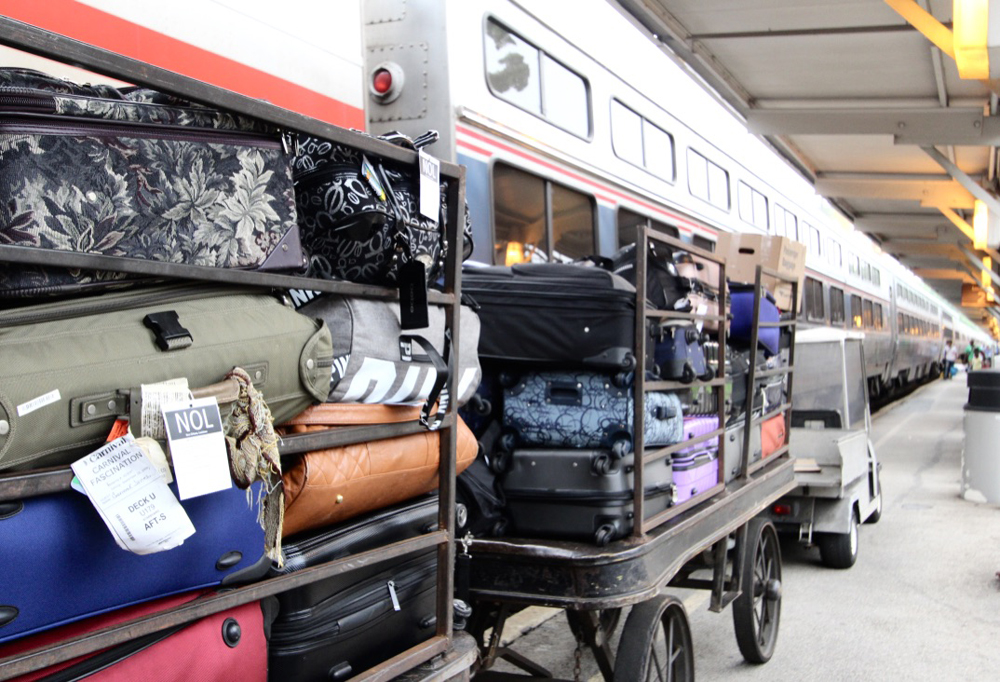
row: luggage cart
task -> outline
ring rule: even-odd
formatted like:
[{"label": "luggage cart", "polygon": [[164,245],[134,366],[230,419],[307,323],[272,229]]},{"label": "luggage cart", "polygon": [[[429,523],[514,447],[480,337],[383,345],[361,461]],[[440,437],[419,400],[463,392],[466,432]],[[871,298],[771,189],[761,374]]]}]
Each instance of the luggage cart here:
[{"label": "luggage cart", "polygon": [[[466,538],[460,541],[456,582],[459,597],[469,594],[475,611],[468,630],[479,642],[481,663],[476,680],[516,680],[526,676],[489,670],[499,658],[511,663],[531,678],[553,678],[548,670],[524,656],[500,645],[506,619],[521,608],[534,605],[564,609],[578,645],[590,648],[604,679],[610,682],[663,679],[691,680],[694,673],[692,642],[686,611],[679,600],[662,591],[668,586],[711,590],[710,611],[719,612],[732,603],[735,633],[741,653],[750,662],[765,663],[774,651],[779,623],[781,595],[781,558],[775,526],[756,515],[796,486],[788,441],[771,456],[751,463],[749,429],[781,413],[789,425],[790,400],[765,415],[753,415],[753,391],[747,390],[746,427],[737,476],[726,484],[724,369],[727,320],[725,300],[720,301],[716,378],[691,384],[665,381],[647,381],[642,371],[636,372],[634,439],[637,464],[633,472],[634,509],[643,509],[643,466],[698,442],[719,438],[719,482],[681,507],[672,507],[647,519],[636,513],[631,536],[602,547],[584,543],[544,540]],[[696,386],[712,388],[721,426],[711,433],[665,448],[645,450],[643,440],[643,400],[647,391],[684,389]],[[698,314],[646,309],[646,256],[650,239],[720,265],[720,300],[726,290],[725,263],[720,257],[645,227],[637,238],[635,358],[646,358],[647,323],[660,319],[704,320]],[[763,275],[792,283],[794,300],[798,300],[798,282],[758,265],[755,284],[755,310],[759,310]],[[752,357],[748,386],[766,374],[786,374],[790,396],[794,349],[790,347],[788,366],[755,374]],[[778,323],[752,323],[753,356],[760,326],[796,327],[794,311]],[[624,606],[631,606],[616,653],[610,646]],[[696,573],[711,570],[711,577],[696,577]]]},{"label": "luggage cart", "polygon": [[[433,549],[437,552],[437,589],[436,632],[430,639],[351,678],[368,681],[402,678],[409,682],[467,680],[476,654],[471,638],[453,633],[453,572],[454,552],[456,412],[451,404],[440,427],[441,440],[438,528],[423,535],[282,576],[218,592],[163,612],[110,627],[47,647],[0,659],[0,681],[83,656],[275,594],[378,563]],[[267,121],[285,129],[304,132],[400,162],[416,164],[416,153],[330,124],[5,17],[0,17],[0,44],[81,67],[105,75]],[[111,270],[128,273],[270,288],[300,288],[385,300],[397,300],[398,292],[390,288],[278,274],[232,270],[5,245],[0,245],[0,262]],[[447,204],[459,208],[449,214],[446,234],[450,247],[445,268],[443,292],[428,291],[428,301],[446,307],[446,321],[456,352],[458,348],[461,255],[465,199],[464,167],[442,161],[441,176],[448,183]],[[319,449],[422,432],[426,428],[417,422],[349,428],[284,437],[279,449],[282,456]],[[73,472],[67,468],[54,468],[0,475],[0,508],[23,498],[69,490]],[[451,395],[457,395],[457,378],[453,372],[447,385]]]}]

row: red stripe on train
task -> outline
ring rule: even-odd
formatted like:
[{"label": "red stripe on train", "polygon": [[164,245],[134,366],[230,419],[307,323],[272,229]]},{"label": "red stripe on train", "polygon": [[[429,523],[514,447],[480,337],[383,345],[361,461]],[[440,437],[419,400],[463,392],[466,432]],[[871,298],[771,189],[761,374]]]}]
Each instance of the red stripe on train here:
[{"label": "red stripe on train", "polygon": [[366,128],[366,122],[363,110],[281,78],[72,0],[4,0],[0,5],[5,16],[175,72],[256,98],[266,100],[276,105],[343,127]]}]

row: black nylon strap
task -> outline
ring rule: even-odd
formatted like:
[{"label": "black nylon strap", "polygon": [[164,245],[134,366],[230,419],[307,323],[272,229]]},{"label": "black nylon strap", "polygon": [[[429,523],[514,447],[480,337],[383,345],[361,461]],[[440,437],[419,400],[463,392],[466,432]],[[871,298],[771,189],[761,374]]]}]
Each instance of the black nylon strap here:
[{"label": "black nylon strap", "polygon": [[[429,430],[437,430],[443,421],[449,402],[449,395],[447,389],[447,383],[450,378],[452,369],[451,348],[451,337],[450,330],[446,330],[444,341],[443,357],[427,339],[418,335],[401,335],[400,342],[419,345],[425,352],[436,370],[436,378],[430,393],[422,409],[420,418],[421,424]],[[438,409],[432,420],[431,410],[436,402]]]}]

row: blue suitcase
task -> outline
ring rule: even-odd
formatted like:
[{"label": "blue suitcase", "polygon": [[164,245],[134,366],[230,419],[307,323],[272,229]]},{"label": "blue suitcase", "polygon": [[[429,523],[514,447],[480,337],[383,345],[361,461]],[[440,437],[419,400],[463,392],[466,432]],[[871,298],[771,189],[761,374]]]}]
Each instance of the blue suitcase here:
[{"label": "blue suitcase", "polygon": [[[731,312],[730,337],[733,342],[745,345],[750,344],[754,314],[754,293],[753,286],[745,285],[731,284]],[[760,327],[758,331],[758,344],[770,355],[777,355],[780,351],[780,329],[776,327]],[[761,323],[774,323],[779,321],[780,314],[773,297],[769,292],[763,290],[758,315]]]},{"label": "blue suitcase", "polygon": [[[501,377],[504,387],[503,425],[505,433],[500,446],[509,451],[519,447],[610,449],[620,456],[631,452],[634,408],[631,374],[605,374],[589,372],[530,372],[517,378]],[[681,441],[683,412],[680,400],[675,393],[662,392],[646,394],[644,439],[647,446],[665,446]]]},{"label": "blue suitcase", "polygon": [[654,334],[654,357],[656,373],[662,378],[668,380],[678,380],[684,383],[690,383],[697,379],[707,381],[715,378],[715,373],[706,361],[703,345],[704,338],[695,325],[687,322],[665,321],[659,327],[658,332]]},{"label": "blue suitcase", "polygon": [[[75,490],[0,504],[0,564],[3,568],[3,578],[0,582],[0,643],[104,612],[172,594],[215,585],[251,580],[264,576],[271,565],[264,555],[264,533],[257,521],[257,483],[251,489],[252,506],[246,491],[235,488],[181,501],[197,532],[172,550],[141,556],[120,549],[88,498]],[[177,494],[175,483],[170,488]]]}]

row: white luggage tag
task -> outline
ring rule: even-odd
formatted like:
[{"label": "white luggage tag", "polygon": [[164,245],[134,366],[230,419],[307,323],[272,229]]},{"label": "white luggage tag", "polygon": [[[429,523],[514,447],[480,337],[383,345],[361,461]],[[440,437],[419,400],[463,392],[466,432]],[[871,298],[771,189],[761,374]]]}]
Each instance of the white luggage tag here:
[{"label": "white luggage tag", "polygon": [[163,410],[163,418],[171,457],[181,500],[232,488],[232,480],[220,413],[216,398],[208,397],[165,406]]}]

